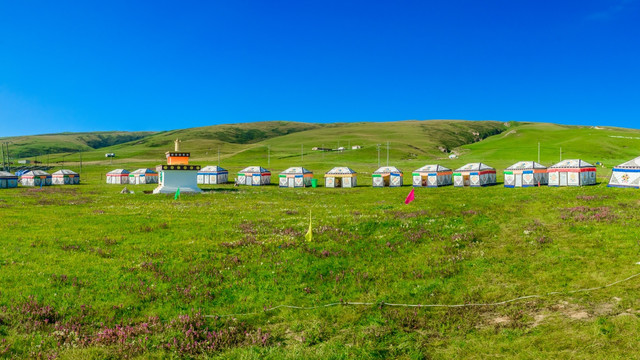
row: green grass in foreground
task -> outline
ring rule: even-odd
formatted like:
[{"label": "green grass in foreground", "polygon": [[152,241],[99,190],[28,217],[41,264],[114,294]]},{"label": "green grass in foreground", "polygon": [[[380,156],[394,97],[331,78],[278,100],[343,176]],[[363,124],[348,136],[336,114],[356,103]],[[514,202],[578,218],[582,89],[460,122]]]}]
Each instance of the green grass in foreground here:
[{"label": "green grass in foreground", "polygon": [[[638,279],[598,291],[529,299],[502,306],[443,309],[409,309],[372,306],[262,312],[262,308],[283,304],[310,306],[342,301],[444,304],[495,302],[519,296],[600,286],[639,272],[640,248],[637,228],[640,199],[638,191],[604,187],[506,189],[502,187],[416,189],[416,201],[407,206],[402,203],[410,188],[300,189],[219,186],[202,195],[174,198],[142,194],[154,186],[129,186],[136,194],[119,195],[120,186],[109,186],[97,180],[98,167],[77,187],[23,188],[0,191],[0,357],[31,358],[163,358],[167,357],[256,358],[538,358],[628,358],[635,354],[640,333]],[[314,241],[304,242],[310,209],[313,214]],[[258,312],[249,316],[207,318],[202,315],[228,314]]]}]

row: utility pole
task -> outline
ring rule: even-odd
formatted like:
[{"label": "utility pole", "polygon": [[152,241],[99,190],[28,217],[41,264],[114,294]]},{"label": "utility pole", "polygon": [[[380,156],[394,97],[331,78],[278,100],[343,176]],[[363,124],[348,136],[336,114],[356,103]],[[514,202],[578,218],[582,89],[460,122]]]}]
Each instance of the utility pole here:
[{"label": "utility pole", "polygon": [[218,155],[218,166],[220,166],[220,148],[218,145],[218,153],[217,151]]},{"label": "utility pole", "polygon": [[305,161],[304,160],[303,153],[303,144],[301,144],[301,162]]},{"label": "utility pole", "polygon": [[377,144],[377,151],[378,165],[378,169],[380,166],[380,144]]},{"label": "utility pole", "polygon": [[540,142],[538,142],[538,163],[540,163]]},{"label": "utility pole", "polygon": [[387,141],[387,166],[389,166],[389,141]]},{"label": "utility pole", "polygon": [[80,152],[80,174],[82,174],[82,152]]},{"label": "utility pole", "polygon": [[0,143],[0,153],[2,156],[2,169],[6,171],[5,159],[4,152],[4,144],[2,143]]}]

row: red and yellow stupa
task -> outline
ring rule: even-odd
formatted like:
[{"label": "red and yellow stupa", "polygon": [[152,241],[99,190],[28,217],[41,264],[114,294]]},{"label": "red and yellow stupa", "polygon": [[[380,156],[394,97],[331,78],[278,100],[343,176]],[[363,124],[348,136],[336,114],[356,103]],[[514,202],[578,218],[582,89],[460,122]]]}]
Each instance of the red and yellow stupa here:
[{"label": "red and yellow stupa", "polygon": [[156,169],[159,174],[159,185],[153,192],[154,194],[161,193],[175,193],[179,188],[181,193],[200,193],[201,191],[197,185],[197,172],[201,169],[201,165],[195,165],[189,164],[190,153],[180,151],[180,140],[176,139],[173,152],[166,152],[167,165],[158,165]]}]

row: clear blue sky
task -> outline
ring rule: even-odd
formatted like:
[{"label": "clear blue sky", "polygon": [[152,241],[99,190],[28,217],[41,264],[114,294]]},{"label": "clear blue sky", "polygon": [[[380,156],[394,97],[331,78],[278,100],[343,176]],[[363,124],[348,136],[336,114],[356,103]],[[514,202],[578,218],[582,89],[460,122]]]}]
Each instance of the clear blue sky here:
[{"label": "clear blue sky", "polygon": [[553,122],[570,124],[609,125],[640,128],[640,0],[518,1],[473,0],[423,1],[242,1],[27,1],[0,0],[0,136],[68,131],[119,130],[162,130],[225,123],[271,120],[312,122],[387,121],[411,119],[452,119]]}]

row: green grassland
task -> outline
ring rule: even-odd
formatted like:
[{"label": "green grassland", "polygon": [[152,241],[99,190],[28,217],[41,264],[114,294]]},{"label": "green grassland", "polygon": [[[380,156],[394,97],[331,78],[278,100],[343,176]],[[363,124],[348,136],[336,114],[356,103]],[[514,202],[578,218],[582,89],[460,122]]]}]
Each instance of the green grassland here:
[{"label": "green grassland", "polygon": [[[576,293],[570,291],[601,286],[640,272],[640,245],[637,228],[640,200],[639,191],[605,187],[611,166],[640,155],[640,130],[600,129],[544,124],[444,121],[324,125],[281,134],[264,130],[275,124],[258,124],[258,129],[268,135],[240,135],[237,141],[183,136],[183,150],[194,153],[194,163],[217,164],[217,145],[223,153],[221,164],[233,173],[246,165],[267,165],[267,146],[274,183],[278,170],[301,164],[314,171],[317,179],[332,166],[347,165],[359,171],[359,187],[353,189],[204,186],[205,194],[174,196],[144,194],[154,185],[128,186],[135,194],[119,194],[123,186],[104,185],[103,172],[115,167],[150,167],[163,162],[162,155],[176,134],[154,134],[136,142],[109,147],[121,154],[113,163],[87,151],[80,186],[7,189],[0,193],[0,357],[84,359],[124,358],[371,358],[439,359],[458,358],[633,358],[640,333],[639,277],[604,289]],[[561,146],[564,156],[603,162],[607,168],[598,168],[598,186],[575,188],[418,188],[413,204],[402,203],[410,188],[370,188],[370,174],[377,166],[376,144],[391,144],[390,163],[405,170],[405,184],[410,184],[410,171],[431,162],[454,168],[471,161],[483,161],[500,169],[520,160],[536,160],[538,141],[542,147],[541,161],[548,165],[558,160]],[[549,292],[558,294],[491,306],[443,308],[409,308],[388,306],[384,303],[435,304],[493,303],[522,296]],[[283,304],[310,307],[339,302],[365,302],[377,305],[320,307],[315,309],[264,309]],[[326,153],[310,151],[311,146],[337,146],[337,142],[364,146],[359,150]],[[449,160],[439,147],[459,152],[460,159]],[[313,241],[303,240],[312,213]],[[161,136],[166,140],[161,147],[146,146]],[[304,146],[304,161],[300,155],[300,143]]]}]

